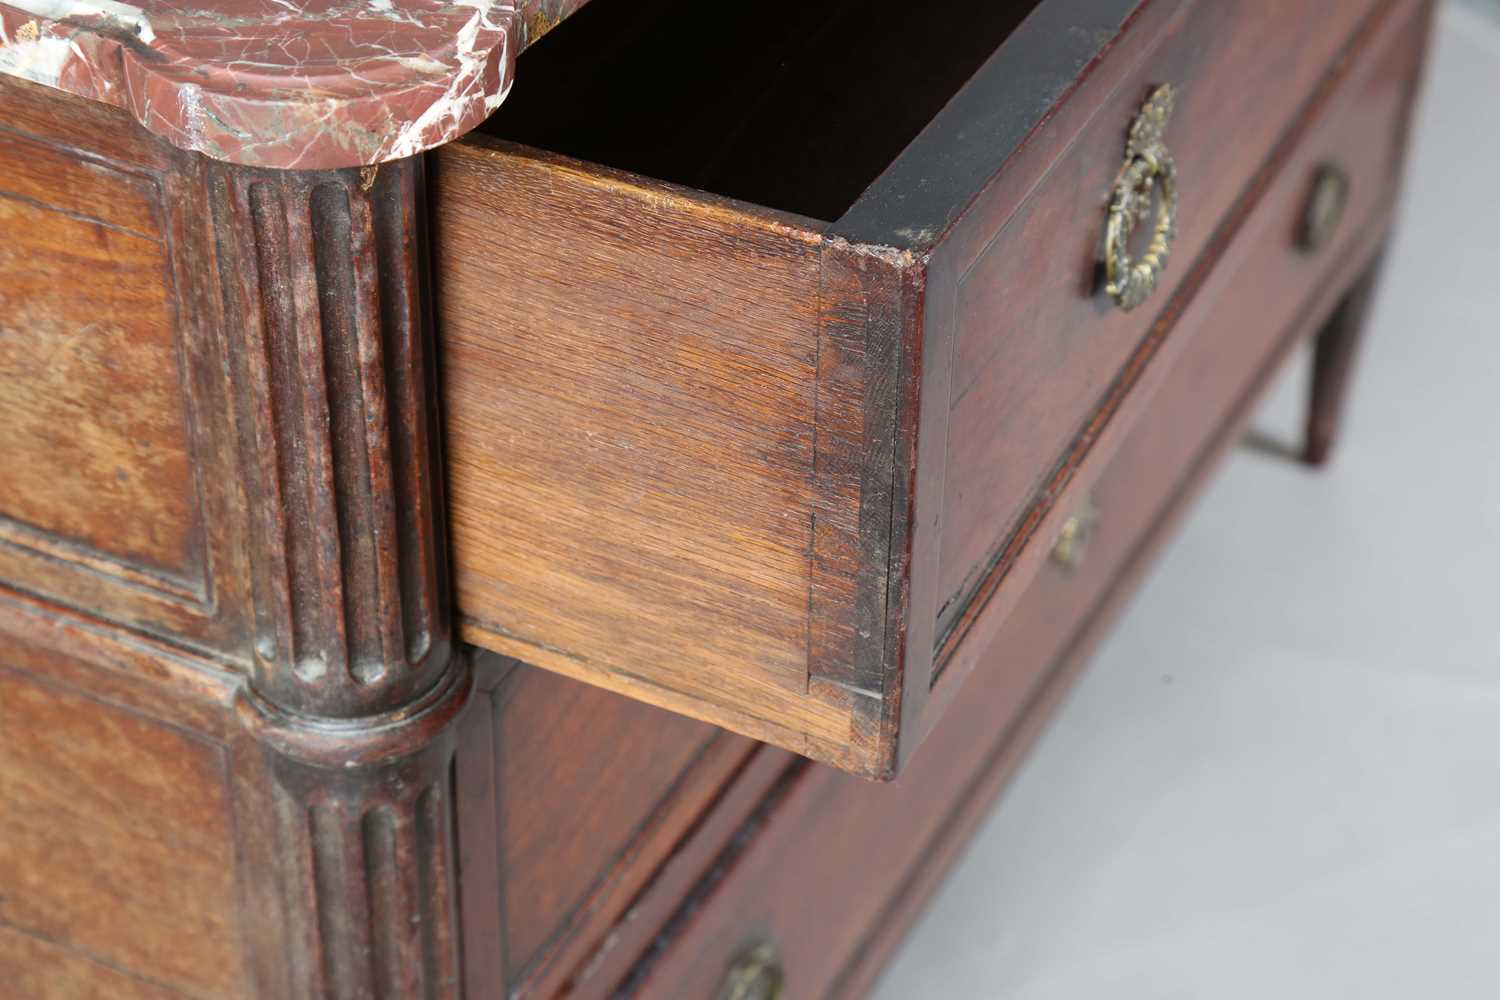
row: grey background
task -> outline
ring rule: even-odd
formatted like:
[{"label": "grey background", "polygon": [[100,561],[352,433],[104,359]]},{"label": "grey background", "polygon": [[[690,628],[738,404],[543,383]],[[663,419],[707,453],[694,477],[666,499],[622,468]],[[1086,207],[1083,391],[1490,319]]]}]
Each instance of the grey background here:
[{"label": "grey background", "polygon": [[[1500,430],[1500,2],[1466,0],[1442,11],[1399,228],[1335,464],[1321,475],[1261,451],[1238,449],[1205,495],[877,988],[878,999],[939,998],[1166,1000],[1173,998],[1500,998]],[[1255,422],[1262,435],[1297,440],[1306,360],[1275,388]]]}]

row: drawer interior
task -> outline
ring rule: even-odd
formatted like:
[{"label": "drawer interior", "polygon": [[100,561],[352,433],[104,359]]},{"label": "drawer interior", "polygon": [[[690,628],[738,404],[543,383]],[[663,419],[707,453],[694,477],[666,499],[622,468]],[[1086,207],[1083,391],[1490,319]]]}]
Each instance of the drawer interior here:
[{"label": "drawer interior", "polygon": [[825,221],[838,219],[1037,5],[1040,0],[933,0],[917,9],[895,0],[841,0],[769,6],[745,0],[714,4],[710,29],[699,0],[596,0],[520,55],[514,94],[480,129],[496,137]]}]

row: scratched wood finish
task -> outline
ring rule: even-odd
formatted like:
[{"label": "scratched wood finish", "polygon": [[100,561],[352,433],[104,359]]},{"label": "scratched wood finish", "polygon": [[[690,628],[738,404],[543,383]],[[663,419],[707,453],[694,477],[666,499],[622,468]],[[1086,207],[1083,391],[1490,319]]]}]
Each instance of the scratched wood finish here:
[{"label": "scratched wood finish", "polygon": [[0,814],[5,817],[0,846],[0,889],[7,924],[202,996],[230,996],[240,989],[233,864],[223,747],[90,701],[87,697],[7,674],[0,675],[0,725],[7,749],[0,762]]},{"label": "scratched wood finish", "polygon": [[[1052,24],[1064,5],[1043,3],[837,222],[813,221],[479,136],[436,154],[437,246],[457,596],[466,640],[871,776],[893,775],[941,713],[929,691],[978,617],[1003,618],[1041,562],[1079,459],[1099,447],[1107,423],[1120,435],[1144,401],[1122,409],[1111,394],[1134,383],[1235,234],[1237,210],[1320,85],[1339,76],[1339,53],[1358,50],[1395,2],[1338,0],[1309,13],[1296,3],[1218,4],[1158,0],[1097,8],[1096,52]],[[1166,286],[1149,307],[1123,315],[1097,291],[1094,259],[1125,132],[1151,85],[1167,79],[1184,94],[1169,134],[1185,180],[1180,235]],[[1048,60],[1077,67],[1078,82],[1053,92],[1045,125],[1016,108],[1001,122],[988,117],[1015,97],[1017,76]],[[604,137],[584,145],[633,164],[637,147]],[[819,49],[790,47],[788,78]],[[551,131],[522,115],[517,134],[546,137]],[[584,11],[551,42],[605,14]],[[765,123],[759,142],[776,146],[778,125]],[[989,149],[972,135],[1001,135]]]},{"label": "scratched wood finish", "polygon": [[[0,747],[0,977],[20,996],[72,998],[89,996],[230,998],[246,995],[228,731],[244,615],[237,466],[232,449],[211,447],[231,424],[219,400],[224,360],[209,298],[190,279],[193,261],[211,260],[193,169],[185,158],[130,126],[118,112],[7,77],[0,79],[0,423]],[[191,652],[206,647],[224,651],[210,660]]]},{"label": "scratched wood finish", "polygon": [[0,446],[0,578],[115,621],[205,645],[228,645],[241,620],[236,466],[232,451],[210,446],[227,425],[227,413],[214,405],[224,362],[207,301],[189,279],[192,259],[207,259],[206,234],[196,225],[206,213],[183,157],[125,123],[119,112],[0,75],[0,417],[6,430]]},{"label": "scratched wood finish", "polygon": [[[577,586],[552,590],[539,562],[517,568],[549,626],[585,636],[611,668],[616,643],[631,650],[630,669],[599,678],[576,666],[553,667],[792,745],[867,773],[889,767],[900,700],[928,678],[903,676],[912,472],[919,384],[906,377],[932,322],[931,283],[897,242],[850,248],[853,215],[833,227],[479,140],[436,159],[439,220],[439,298],[500,311],[462,321],[448,365],[456,493],[487,453],[484,486],[457,506],[492,575],[473,584],[503,614],[508,562],[538,557],[503,545],[505,516],[537,517],[513,499],[485,514],[473,498],[550,481],[543,457],[505,467],[506,441],[565,437],[577,379],[603,399],[590,430],[610,433],[591,468],[588,447],[562,448],[564,475],[586,467],[601,494],[623,497],[604,542],[590,536],[594,510],[565,496],[525,529],[566,527],[565,566],[623,544],[632,557],[599,564],[625,577],[606,616],[581,624],[576,601],[606,584],[577,572]],[[787,950],[793,995],[857,991],[1063,687],[1104,616],[1217,455],[1293,338],[1331,314],[1384,233],[1428,4],[1411,0],[1360,40],[1289,141],[1235,209],[1160,358],[1161,376],[1133,383],[1131,407],[1074,475],[1106,509],[1086,565],[1067,575],[1045,563],[1046,523],[1036,529],[1034,577],[1011,615],[977,618],[950,660],[927,722],[951,701],[953,711],[898,785],[875,788],[678,718],[521,667],[483,666],[474,708],[451,743],[447,720],[426,721],[396,756],[425,761],[419,769],[383,765],[389,741],[313,740],[325,766],[351,750],[366,762],[346,781],[295,767],[293,805],[330,802],[362,819],[416,779],[452,782],[467,991],[593,996],[624,986],[649,995],[712,995],[730,957],[768,930]],[[140,316],[128,345],[171,368],[135,394],[164,442],[176,434],[198,481],[191,501],[166,487],[173,449],[128,451],[140,493],[91,496],[203,515],[206,602],[161,589],[159,561],[182,549],[173,536],[123,533],[94,547],[114,575],[0,544],[0,604],[0,801],[0,976],[24,997],[253,996],[251,944],[281,922],[263,890],[287,877],[321,899],[353,903],[333,915],[341,976],[389,974],[350,961],[369,930],[358,909],[401,878],[342,893],[327,872],[383,858],[382,813],[354,836],[322,826],[323,882],[255,841],[255,866],[233,845],[264,833],[278,803],[257,766],[278,763],[232,711],[250,662],[247,538],[223,347],[201,296],[219,275],[184,280],[183,260],[212,258],[201,175],[90,107],[0,79],[1,141],[30,152],[6,183],[31,185],[56,151],[87,149],[40,198],[46,222],[83,246],[36,237],[41,260],[111,245],[117,235],[157,233],[171,337]],[[1152,4],[1051,120],[1059,136],[1073,135],[1151,48],[1176,4]],[[1317,257],[1289,249],[1312,167],[1341,155],[1354,164],[1355,192],[1339,238]],[[465,168],[481,186],[515,188],[481,195],[534,224],[523,234],[449,203]],[[629,501],[661,490],[717,489],[686,528]],[[537,228],[603,247],[533,274],[504,249],[555,250]],[[537,357],[549,357],[548,382],[526,387],[538,419],[507,410],[503,398]],[[671,651],[708,641],[714,657],[671,664],[634,630],[655,630]],[[23,410],[61,404],[29,390],[39,371],[0,386]],[[659,545],[686,529],[694,556],[677,580]],[[437,854],[405,849],[383,870],[415,878]],[[113,384],[97,354],[69,373],[103,392]],[[68,514],[31,501],[21,483],[11,502],[64,528]],[[116,547],[127,544],[153,585],[123,579]],[[544,350],[554,329],[569,330],[580,351],[560,360]],[[327,502],[375,503],[338,477]],[[147,292],[114,286],[91,291],[102,314],[118,311],[105,297]],[[112,252],[106,267],[128,275],[146,258]],[[463,630],[489,643],[505,637],[472,615]],[[729,638],[661,611],[707,615]],[[649,467],[623,460],[619,441],[653,457]],[[1046,149],[1016,161],[1043,178]],[[803,655],[797,666],[788,623],[801,620]],[[442,895],[424,894],[421,911],[447,913]],[[517,282],[546,309],[502,291]],[[770,508],[792,499],[799,514],[775,518]],[[335,179],[356,200],[365,178]],[[714,293],[687,296],[685,273]],[[664,590],[637,585],[644,566]],[[726,654],[745,675],[725,681]],[[586,309],[588,285],[609,294]],[[786,659],[755,661],[762,644]],[[46,295],[23,269],[28,296]]]},{"label": "scratched wood finish", "polygon": [[253,664],[236,704],[235,796],[253,975],[258,992],[274,996],[459,997],[464,983],[457,821],[456,730],[474,689],[469,659],[454,652],[447,578],[425,228],[427,199],[421,158],[383,163],[378,171],[272,171],[208,162],[201,165],[214,236],[214,265],[199,276],[218,292],[231,362],[226,375],[238,433],[218,443],[240,451],[250,550]]},{"label": "scratched wood finish", "polygon": [[176,1000],[184,994],[147,982],[88,959],[63,947],[8,928],[0,927],[0,973],[14,995],[32,1000]]},{"label": "scratched wood finish", "polygon": [[[38,545],[76,543],[80,556],[168,585],[191,586],[203,571],[186,429],[169,313],[171,302],[161,279],[166,264],[149,184],[131,175],[85,164],[49,146],[14,136],[0,136],[0,174],[5,177],[0,212],[0,371],[14,389],[0,400],[0,422],[8,430],[0,444],[0,462],[12,472],[0,481],[5,536],[17,542],[34,535]],[[93,280],[77,283],[58,280],[66,274],[89,274]],[[112,398],[114,406],[96,407],[100,398]]]},{"label": "scratched wood finish", "polygon": [[[467,658],[453,657],[432,359],[422,160],[392,161],[373,173],[258,171],[205,161],[151,140],[115,145],[119,120],[28,85],[6,82],[2,156],[14,166],[5,215],[5,242],[27,255],[4,259],[19,359],[0,388],[4,414],[23,431],[7,457],[28,466],[0,491],[12,514],[50,527],[49,551],[0,546],[0,577],[73,608],[72,616],[147,652],[106,662],[183,684],[160,693],[170,704],[225,667],[239,674],[228,725],[212,720],[219,788],[182,776],[183,796],[221,825],[201,836],[225,892],[210,892],[193,871],[160,870],[140,846],[177,842],[149,822],[177,823],[186,842],[199,822],[180,802],[145,799],[146,816],[123,815],[124,828],[80,816],[95,863],[68,851],[37,861],[49,789],[93,812],[114,815],[72,782],[47,783],[46,770],[74,764],[36,752],[14,788],[15,812],[31,822],[13,869],[34,876],[8,902],[51,939],[79,933],[81,949],[204,997],[230,996],[241,987],[259,996],[456,996],[463,987],[455,796],[456,723],[473,688]],[[15,711],[94,754],[76,764],[109,798],[173,760],[184,770],[195,761],[188,748],[101,723],[80,703],[51,713],[102,733],[90,744],[32,699]],[[81,902],[117,864],[162,887],[157,907],[137,888],[116,907]],[[180,925],[199,911],[171,894],[180,889],[232,922],[233,956],[214,953],[214,933]],[[64,659],[33,661],[26,673],[93,692],[115,686]],[[174,964],[206,962],[220,980],[192,979]],[[196,843],[183,843],[181,867],[194,868]],[[92,265],[94,284],[72,273]],[[138,938],[160,950],[131,951]]]}]

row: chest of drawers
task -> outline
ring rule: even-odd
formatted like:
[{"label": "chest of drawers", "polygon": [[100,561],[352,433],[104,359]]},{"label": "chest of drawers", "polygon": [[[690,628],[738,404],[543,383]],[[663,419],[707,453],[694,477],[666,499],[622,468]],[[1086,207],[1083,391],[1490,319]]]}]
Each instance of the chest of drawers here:
[{"label": "chest of drawers", "polygon": [[1317,334],[1308,457],[1326,455],[1393,207],[1432,4],[1420,0],[1230,3],[1159,0],[942,2],[925,17],[884,1],[702,11],[682,0],[335,8],[33,11],[0,1],[0,582],[0,967],[26,996],[259,997],[856,995],[995,792],[1285,353]]}]

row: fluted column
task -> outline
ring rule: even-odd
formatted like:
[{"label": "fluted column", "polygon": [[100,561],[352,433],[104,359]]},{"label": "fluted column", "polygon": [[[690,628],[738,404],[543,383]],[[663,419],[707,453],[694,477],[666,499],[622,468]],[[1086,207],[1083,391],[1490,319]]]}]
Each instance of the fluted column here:
[{"label": "fluted column", "polygon": [[237,760],[237,806],[254,978],[263,997],[354,998],[458,997],[461,993],[453,787],[454,724],[471,693],[467,664],[452,654],[424,252],[422,162],[414,158],[362,170],[299,172],[207,165],[218,280],[247,507],[253,623],[251,678],[238,706],[243,738]]}]

